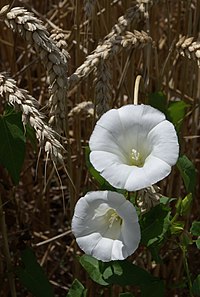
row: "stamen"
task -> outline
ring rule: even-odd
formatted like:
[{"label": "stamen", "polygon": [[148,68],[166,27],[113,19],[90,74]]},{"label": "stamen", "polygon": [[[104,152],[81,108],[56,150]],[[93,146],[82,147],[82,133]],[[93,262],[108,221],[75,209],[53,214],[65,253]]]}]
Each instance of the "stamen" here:
[{"label": "stamen", "polygon": [[141,155],[137,150],[133,149],[131,151],[131,165],[139,167],[142,167],[144,164],[143,159]]},{"label": "stamen", "polygon": [[122,219],[117,213],[114,209],[110,209],[107,213],[108,220],[109,224],[109,228],[112,228],[113,224],[118,223],[121,225],[122,221]]}]

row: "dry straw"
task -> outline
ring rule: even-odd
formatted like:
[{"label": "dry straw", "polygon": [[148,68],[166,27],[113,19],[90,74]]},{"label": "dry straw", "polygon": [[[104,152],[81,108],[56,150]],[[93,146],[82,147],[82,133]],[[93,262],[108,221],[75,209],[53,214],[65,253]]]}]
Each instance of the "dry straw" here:
[{"label": "dry straw", "polygon": [[160,203],[160,199],[162,195],[159,192],[160,188],[158,186],[154,185],[149,187],[148,187],[138,192],[137,203],[140,208],[142,213],[148,212],[151,208],[159,204]]},{"label": "dry straw", "polygon": [[85,14],[87,18],[90,18],[95,8],[96,2],[96,0],[84,0],[84,8]]},{"label": "dry straw", "polygon": [[7,77],[4,73],[0,73],[0,97],[7,101],[9,105],[13,106],[17,110],[22,110],[22,119],[24,126],[28,123],[33,127],[36,133],[36,136],[39,142],[40,147],[44,147],[46,153],[50,156],[53,161],[58,160],[62,162],[63,160],[62,156],[63,148],[59,141],[56,138],[56,134],[48,125],[44,123],[44,116],[40,113],[38,104],[37,100],[30,95],[28,93],[26,90],[18,88],[14,79]]},{"label": "dry straw", "polygon": [[10,28],[15,32],[19,34],[30,44],[34,44],[35,47],[39,55],[41,60],[47,69],[49,75],[51,96],[50,97],[50,124],[55,124],[58,129],[62,127],[65,121],[66,113],[65,109],[66,105],[67,75],[67,61],[68,55],[59,49],[55,42],[49,37],[49,34],[46,29],[42,24],[33,14],[29,12],[25,9],[21,7],[15,7],[10,10],[8,5],[2,8],[0,12],[0,17],[5,21],[6,25]]},{"label": "dry straw", "polygon": [[176,47],[179,53],[183,56],[195,61],[198,65],[199,68],[200,66],[200,42],[198,41],[194,41],[193,43],[194,37],[190,37],[182,36],[176,44]]}]

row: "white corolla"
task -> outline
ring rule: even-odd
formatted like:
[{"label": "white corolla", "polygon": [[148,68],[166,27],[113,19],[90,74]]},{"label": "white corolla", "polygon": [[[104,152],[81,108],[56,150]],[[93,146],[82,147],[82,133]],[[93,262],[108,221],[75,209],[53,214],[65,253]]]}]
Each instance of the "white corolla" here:
[{"label": "white corolla", "polygon": [[179,153],[179,147],[177,135],[174,127],[172,123],[168,121],[163,113],[152,107],[147,105],[127,105],[117,109],[112,109],[105,113],[97,122],[89,141],[90,151],[90,160],[94,167],[110,184],[116,188],[125,189],[129,191],[134,191],[142,189],[152,185],[169,175],[171,168],[177,161]]},{"label": "white corolla", "polygon": [[131,202],[125,199],[123,195],[119,193],[110,191],[96,191],[88,193],[83,197],[79,199],[75,207],[74,214],[72,221],[72,231],[76,238],[77,243],[82,250],[87,254],[94,256],[96,258],[105,262],[113,260],[123,260],[133,253],[137,248],[139,244],[141,236],[140,231],[140,227],[138,221],[138,217],[135,209]]}]

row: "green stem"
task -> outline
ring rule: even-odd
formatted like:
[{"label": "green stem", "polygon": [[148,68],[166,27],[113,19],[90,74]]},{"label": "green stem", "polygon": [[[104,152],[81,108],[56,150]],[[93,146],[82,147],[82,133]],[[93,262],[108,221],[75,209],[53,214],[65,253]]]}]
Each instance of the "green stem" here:
[{"label": "green stem", "polygon": [[179,217],[179,213],[176,213],[172,219],[171,220],[171,224],[173,224],[178,218]]},{"label": "green stem", "polygon": [[12,269],[12,265],[11,258],[10,254],[8,241],[7,230],[5,220],[5,214],[3,210],[3,206],[1,198],[1,194],[0,197],[0,228],[2,235],[2,239],[3,243],[4,253],[6,261],[7,268],[8,274],[8,279],[10,287],[11,296],[14,297],[16,297],[15,279]]},{"label": "green stem", "polygon": [[185,247],[181,246],[181,249],[183,253],[183,257],[184,265],[187,277],[188,284],[189,288],[190,297],[194,297],[193,293],[192,292],[192,281],[190,275],[189,267],[187,258],[186,251]]}]

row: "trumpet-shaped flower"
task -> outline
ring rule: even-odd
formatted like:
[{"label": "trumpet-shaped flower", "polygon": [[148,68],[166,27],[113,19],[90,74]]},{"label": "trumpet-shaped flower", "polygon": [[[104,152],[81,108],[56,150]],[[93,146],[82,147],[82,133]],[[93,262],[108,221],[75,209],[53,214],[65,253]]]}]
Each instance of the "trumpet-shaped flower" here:
[{"label": "trumpet-shaped flower", "polygon": [[123,260],[133,253],[137,248],[139,244],[141,236],[140,235],[140,227],[138,221],[138,217],[135,209],[131,202],[125,199],[123,195],[115,192],[107,191],[96,191],[87,193],[85,196],[79,199],[75,207],[74,215],[72,221],[72,231],[76,238],[77,243],[82,250],[87,254],[94,256],[96,258],[105,262],[113,260]]},{"label": "trumpet-shaped flower", "polygon": [[172,123],[166,120],[165,115],[151,106],[145,105],[127,105],[117,109],[112,109],[105,113],[97,122],[89,141],[90,151],[90,160],[96,170],[114,187],[131,191],[139,190],[152,185],[166,177],[171,171],[171,166],[175,164],[177,160],[179,152],[179,148],[178,141],[175,129]]}]

